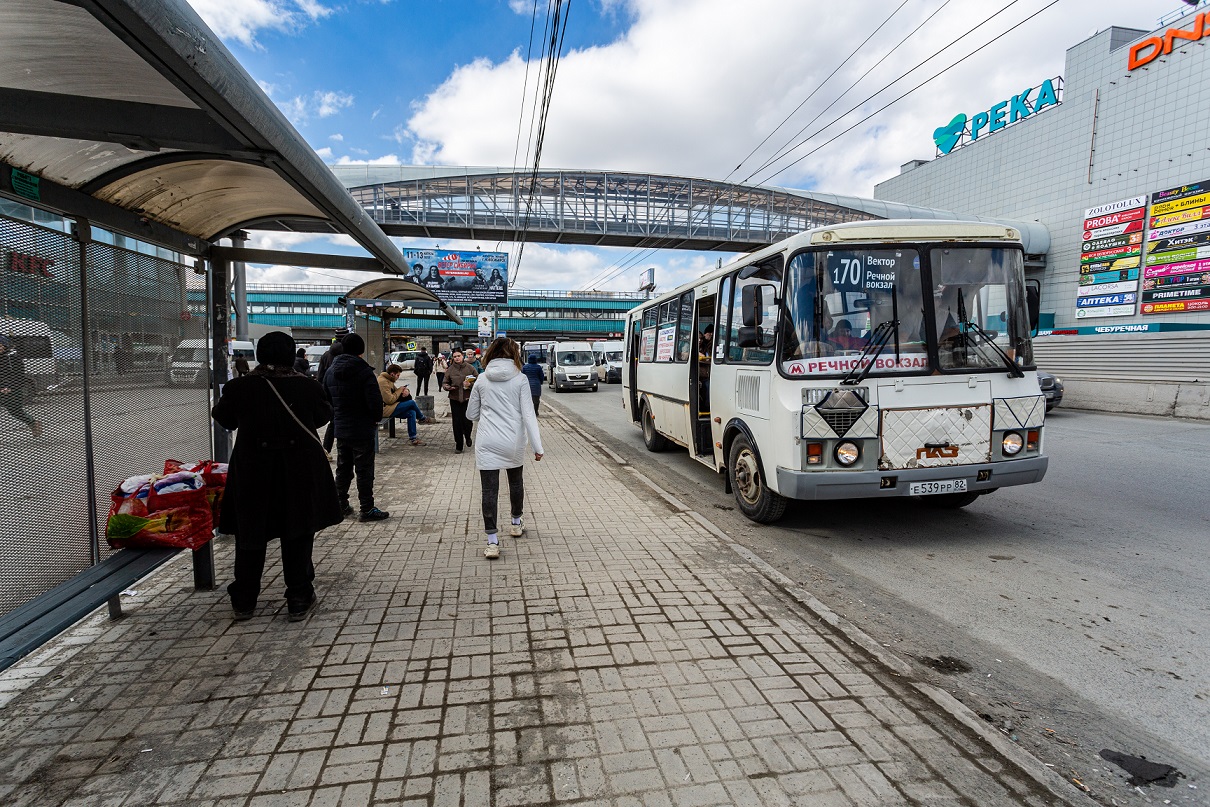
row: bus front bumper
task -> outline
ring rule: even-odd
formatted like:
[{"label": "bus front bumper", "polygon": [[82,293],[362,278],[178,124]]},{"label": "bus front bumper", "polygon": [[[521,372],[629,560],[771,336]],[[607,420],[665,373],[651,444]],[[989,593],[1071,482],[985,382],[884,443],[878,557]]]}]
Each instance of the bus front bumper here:
[{"label": "bus front bumper", "polygon": [[[1048,456],[1039,456],[1020,459],[970,465],[884,471],[851,471],[805,472],[780,467],[776,469],[778,492],[785,497],[801,500],[821,500],[859,498],[905,497],[910,495],[910,483],[917,482],[964,479],[967,483],[967,490],[973,492],[991,491],[1003,487],[1035,483],[1042,480],[1048,468]],[[980,472],[985,472],[987,479],[979,481]]]}]

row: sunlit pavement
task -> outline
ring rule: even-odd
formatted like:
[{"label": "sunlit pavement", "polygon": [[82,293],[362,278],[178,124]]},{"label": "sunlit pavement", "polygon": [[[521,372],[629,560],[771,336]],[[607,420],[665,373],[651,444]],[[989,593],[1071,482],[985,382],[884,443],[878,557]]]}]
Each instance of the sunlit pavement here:
[{"label": "sunlit pavement", "polygon": [[[1088,802],[1042,769],[1028,776],[978,730],[829,626],[732,549],[726,537],[545,408],[540,419],[547,456],[526,466],[526,535],[503,540],[500,560],[485,560],[473,451],[454,454],[448,416],[421,428],[422,448],[385,437],[378,461],[378,502],[393,518],[368,525],[350,520],[316,538],[318,610],[304,623],[287,623],[279,564],[271,564],[255,619],[234,623],[224,592],[194,592],[188,557],[179,557],[122,598],[127,617],[112,623],[102,610],[0,676],[0,800],[7,804],[408,805],[718,805],[1051,804]],[[232,544],[221,538],[215,547],[221,585],[229,579]]]}]

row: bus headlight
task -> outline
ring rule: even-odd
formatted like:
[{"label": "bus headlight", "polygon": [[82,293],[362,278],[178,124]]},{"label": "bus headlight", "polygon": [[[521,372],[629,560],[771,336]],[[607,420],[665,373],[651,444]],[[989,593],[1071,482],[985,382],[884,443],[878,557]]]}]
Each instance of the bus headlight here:
[{"label": "bus headlight", "polygon": [[837,444],[834,454],[835,458],[840,465],[847,467],[851,466],[857,462],[860,457],[860,449],[855,443],[848,441]]},{"label": "bus headlight", "polygon": [[1007,456],[1014,456],[1021,452],[1024,446],[1024,442],[1021,434],[1014,432],[1007,432],[1002,439],[1002,447],[1003,453]]}]

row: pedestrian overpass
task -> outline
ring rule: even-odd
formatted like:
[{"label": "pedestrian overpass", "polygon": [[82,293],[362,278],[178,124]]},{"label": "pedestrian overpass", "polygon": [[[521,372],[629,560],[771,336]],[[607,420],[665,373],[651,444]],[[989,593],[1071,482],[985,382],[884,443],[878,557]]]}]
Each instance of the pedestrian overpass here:
[{"label": "pedestrian overpass", "polygon": [[[520,240],[574,245],[749,252],[811,228],[869,219],[950,219],[992,222],[1020,229],[1027,256],[1042,256],[1049,248],[1049,232],[1038,222],[1007,220],[821,192],[738,184],[689,177],[610,171],[554,170],[535,172],[498,168],[443,166],[333,166],[328,166],[362,208],[390,236],[483,242]],[[258,229],[332,232],[332,224],[314,219],[277,219],[254,226]]]}]

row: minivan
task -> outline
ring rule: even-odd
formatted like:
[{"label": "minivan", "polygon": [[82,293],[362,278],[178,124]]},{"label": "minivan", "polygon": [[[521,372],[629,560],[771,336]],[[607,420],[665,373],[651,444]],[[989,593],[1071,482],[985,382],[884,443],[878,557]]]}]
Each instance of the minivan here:
[{"label": "minivan", "polygon": [[594,370],[595,364],[592,347],[588,342],[558,342],[550,345],[548,356],[548,385],[558,393],[566,389],[590,389],[594,391],[598,390],[598,379]]},{"label": "minivan", "polygon": [[623,356],[624,346],[621,341],[605,341],[593,343],[593,348],[596,367],[597,379],[607,384],[612,383],[622,383]]},{"label": "minivan", "polygon": [[[211,339],[183,339],[174,351],[168,373],[168,382],[175,386],[207,386],[208,380],[207,369],[213,344]],[[253,342],[231,340],[229,344],[229,360],[233,362],[237,358],[245,358],[251,367],[256,367],[255,350]]]}]

